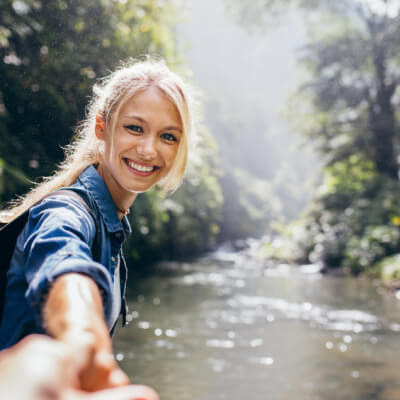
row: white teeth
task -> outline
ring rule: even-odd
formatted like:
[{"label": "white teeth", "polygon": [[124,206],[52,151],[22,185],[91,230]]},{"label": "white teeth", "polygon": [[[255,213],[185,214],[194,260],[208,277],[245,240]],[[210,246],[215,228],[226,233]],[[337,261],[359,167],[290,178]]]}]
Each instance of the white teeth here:
[{"label": "white teeth", "polygon": [[129,160],[128,161],[128,165],[132,168],[141,172],[149,172],[153,171],[154,167],[140,165],[133,162]]}]

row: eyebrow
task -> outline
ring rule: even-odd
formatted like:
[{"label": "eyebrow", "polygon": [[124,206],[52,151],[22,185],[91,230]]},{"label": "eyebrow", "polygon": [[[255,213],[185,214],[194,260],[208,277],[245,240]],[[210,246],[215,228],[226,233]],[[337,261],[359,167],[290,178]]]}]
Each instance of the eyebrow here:
[{"label": "eyebrow", "polygon": [[[126,115],[122,115],[124,116],[122,117],[135,119],[143,123],[148,125],[147,121],[139,116],[135,115],[131,115],[127,114]],[[176,126],[168,126],[162,129],[165,130],[174,130],[179,132],[182,133],[182,129]]]}]

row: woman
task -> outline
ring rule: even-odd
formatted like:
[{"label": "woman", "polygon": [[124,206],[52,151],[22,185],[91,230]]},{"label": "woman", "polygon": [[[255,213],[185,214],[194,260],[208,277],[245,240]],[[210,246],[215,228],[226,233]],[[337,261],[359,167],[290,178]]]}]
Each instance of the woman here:
[{"label": "woman", "polygon": [[[121,252],[121,245],[131,231],[126,216],[138,193],[144,192],[160,182],[166,191],[174,190],[180,183],[186,167],[192,124],[190,97],[185,83],[162,62],[147,60],[122,67],[94,87],[94,96],[88,108],[88,115],[77,131],[77,139],[67,150],[66,160],[55,174],[33,190],[18,204],[6,211],[10,221],[30,208],[28,221],[18,238],[10,266],[3,319],[0,329],[0,348],[10,347],[29,333],[45,333],[68,344],[84,344],[92,349],[91,361],[81,373],[81,387],[86,390],[97,390],[125,384],[129,381],[113,360],[110,335],[121,312],[125,323],[125,293],[127,270]],[[65,192],[52,193],[60,188],[69,190]]]}]

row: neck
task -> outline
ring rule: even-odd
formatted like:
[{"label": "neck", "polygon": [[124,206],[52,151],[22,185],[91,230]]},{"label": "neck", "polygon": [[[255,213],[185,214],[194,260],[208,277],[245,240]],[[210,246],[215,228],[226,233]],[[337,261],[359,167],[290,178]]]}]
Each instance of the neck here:
[{"label": "neck", "polygon": [[130,213],[130,208],[122,209],[121,209],[117,207],[116,206],[118,215],[119,216],[121,220],[122,218]]},{"label": "neck", "polygon": [[117,183],[107,171],[103,168],[103,164],[100,163],[97,169],[99,174],[105,183],[109,191],[118,214],[118,216],[121,220],[125,215],[129,214],[129,210],[133,203],[136,198],[136,193],[129,192],[120,187]]},{"label": "neck", "polygon": [[122,219],[122,218],[130,213],[130,208],[135,200],[136,196],[133,200],[132,198],[128,199],[127,198],[123,200],[121,199],[113,199],[119,218]]}]

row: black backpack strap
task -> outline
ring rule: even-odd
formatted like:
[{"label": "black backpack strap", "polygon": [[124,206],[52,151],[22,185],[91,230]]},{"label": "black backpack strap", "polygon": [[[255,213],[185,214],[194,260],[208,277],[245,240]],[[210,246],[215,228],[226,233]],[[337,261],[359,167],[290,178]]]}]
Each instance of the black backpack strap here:
[{"label": "black backpack strap", "polygon": [[[0,224],[0,242],[1,246],[0,265],[0,323],[2,318],[5,301],[5,293],[7,285],[7,275],[18,237],[26,224],[28,219],[30,209],[29,209],[15,219],[8,223]],[[66,189],[61,189],[56,191],[52,192],[47,195],[37,203],[34,205],[38,204],[45,199],[52,196],[65,195],[74,198],[83,204],[95,223],[96,231],[92,246],[92,256],[95,261],[99,261],[99,235],[98,222],[93,212],[85,200],[75,191]]]},{"label": "black backpack strap", "polygon": [[16,243],[18,237],[25,225],[27,221],[29,213],[29,210],[28,210],[9,223],[3,224],[0,229],[0,240],[2,252],[0,258],[0,319],[1,320],[3,312],[5,300],[5,294],[7,283],[7,274]]}]

